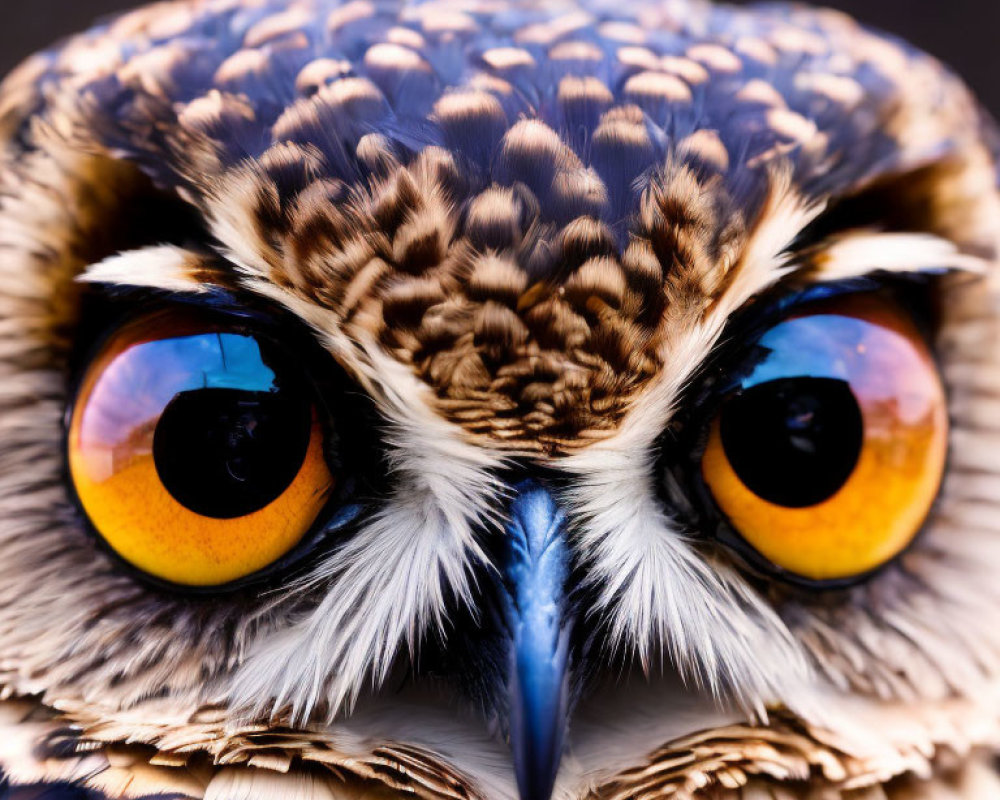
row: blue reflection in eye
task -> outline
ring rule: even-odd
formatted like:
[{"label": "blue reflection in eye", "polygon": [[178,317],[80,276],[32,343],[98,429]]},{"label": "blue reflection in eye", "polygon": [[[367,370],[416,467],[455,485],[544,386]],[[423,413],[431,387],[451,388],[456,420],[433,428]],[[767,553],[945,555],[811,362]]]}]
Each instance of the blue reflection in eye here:
[{"label": "blue reflection in eye", "polygon": [[740,382],[741,388],[748,388],[775,380],[792,377],[832,378],[848,381],[855,376],[855,362],[864,356],[866,339],[873,329],[870,322],[850,317],[831,314],[819,314],[803,317],[793,318],[780,323],[766,332],[757,343],[766,353],[749,375]]},{"label": "blue reflection in eye", "polygon": [[264,363],[258,342],[252,337],[238,334],[214,332],[150,342],[142,345],[143,357],[157,367],[156,374],[169,376],[173,392],[197,388],[224,388],[251,391],[272,391],[275,387],[275,374]]},{"label": "blue reflection in eye", "polygon": [[232,333],[208,332],[136,344],[109,365],[102,380],[108,390],[119,400],[115,407],[113,418],[92,421],[100,426],[100,435],[110,442],[147,422],[156,420],[173,398],[183,392],[201,388],[234,389],[250,392],[274,392],[278,389],[276,374],[266,365],[258,342],[251,336]]}]

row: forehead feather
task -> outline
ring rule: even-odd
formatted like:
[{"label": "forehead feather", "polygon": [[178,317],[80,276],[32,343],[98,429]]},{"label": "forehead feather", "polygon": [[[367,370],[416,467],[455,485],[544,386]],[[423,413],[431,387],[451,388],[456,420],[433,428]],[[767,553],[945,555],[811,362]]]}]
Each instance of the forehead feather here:
[{"label": "forehead feather", "polygon": [[290,4],[194,0],[127,15],[31,65],[33,81],[20,98],[27,108],[50,87],[68,83],[86,98],[82,135],[139,162],[159,183],[175,187],[205,209],[229,255],[303,306],[324,309],[347,336],[369,335],[432,388],[439,413],[494,444],[522,451],[564,452],[613,433],[644,391],[665,368],[662,353],[673,306],[708,309],[765,210],[776,172],[785,173],[804,204],[844,195],[886,173],[911,168],[951,150],[975,113],[963,91],[930,59],[865,31],[837,14],[801,10],[742,10],[693,2],[635,3],[623,8],[599,2],[347,4],[310,0]]}]

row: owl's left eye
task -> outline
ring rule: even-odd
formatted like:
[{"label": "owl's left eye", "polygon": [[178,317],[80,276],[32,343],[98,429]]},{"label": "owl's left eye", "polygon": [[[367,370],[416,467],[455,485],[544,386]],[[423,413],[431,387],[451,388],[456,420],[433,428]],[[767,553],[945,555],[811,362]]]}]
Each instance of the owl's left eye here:
[{"label": "owl's left eye", "polygon": [[748,551],[789,577],[824,582],[856,579],[884,565],[907,547],[922,526],[937,495],[945,467],[949,422],[943,385],[929,347],[906,309],[879,293],[863,293],[813,304],[777,323],[761,335],[737,385],[728,393],[710,426],[700,472],[716,506]]},{"label": "owl's left eye", "polygon": [[68,446],[69,469],[79,501],[98,534],[117,555],[151,578],[186,587],[217,587],[245,579],[283,559],[301,543],[324,510],[339,480],[327,458],[330,424],[297,355],[230,318],[173,310],[149,314],[123,326],[106,342],[84,375],[70,419]]}]

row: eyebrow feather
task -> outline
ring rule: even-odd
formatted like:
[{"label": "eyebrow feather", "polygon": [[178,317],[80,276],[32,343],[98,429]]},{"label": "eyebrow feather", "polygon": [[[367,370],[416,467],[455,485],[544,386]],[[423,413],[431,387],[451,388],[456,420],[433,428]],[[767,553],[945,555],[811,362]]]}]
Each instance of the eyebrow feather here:
[{"label": "eyebrow feather", "polygon": [[807,273],[812,282],[829,282],[845,280],[875,273],[934,273],[958,271],[981,275],[987,272],[991,264],[989,260],[965,253],[953,241],[927,233],[904,233],[855,230],[833,236],[802,252],[793,255],[790,260],[795,264],[797,274]]},{"label": "eyebrow feather", "polygon": [[78,277],[78,281],[85,283],[150,289],[189,294],[204,294],[222,286],[226,286],[232,282],[219,267],[216,257],[172,245],[163,245],[122,252],[91,265]]}]

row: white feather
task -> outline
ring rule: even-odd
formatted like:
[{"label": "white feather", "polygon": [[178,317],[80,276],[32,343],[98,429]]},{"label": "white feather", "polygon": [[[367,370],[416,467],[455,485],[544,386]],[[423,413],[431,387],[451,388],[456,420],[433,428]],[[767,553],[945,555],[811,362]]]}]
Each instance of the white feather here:
[{"label": "white feather", "polygon": [[853,231],[821,245],[816,278],[821,281],[833,281],[862,276],[876,271],[895,272],[910,272],[955,270],[983,274],[989,270],[990,262],[972,255],[963,254],[953,242],[928,234],[906,233],[886,233],[866,231]]},{"label": "white feather", "polygon": [[205,293],[211,289],[211,285],[192,277],[192,270],[202,258],[196,254],[177,246],[163,245],[124,252],[106,259],[87,268],[78,279],[83,282],[109,284],[150,288],[182,293]]},{"label": "white feather", "polygon": [[368,351],[379,388],[379,407],[389,426],[385,439],[390,448],[394,489],[380,509],[345,545],[317,567],[308,580],[327,589],[315,612],[264,642],[237,674],[231,698],[237,707],[254,712],[290,707],[295,720],[305,720],[321,705],[331,717],[351,706],[367,681],[381,686],[402,646],[414,651],[422,638],[432,628],[446,635],[445,603],[449,593],[463,602],[472,602],[470,567],[485,560],[474,533],[487,517],[500,486],[491,473],[501,462],[487,450],[466,444],[459,432],[416,398],[429,392],[407,369],[373,347]]},{"label": "white feather", "polygon": [[748,708],[763,715],[765,705],[780,697],[793,706],[804,705],[807,694],[798,690],[810,683],[808,663],[792,635],[766,602],[728,567],[709,564],[665,515],[655,487],[655,443],[666,428],[682,389],[716,344],[731,314],[754,296],[785,276],[790,268],[784,252],[794,238],[822,209],[808,204],[793,191],[786,173],[777,173],[761,221],[745,245],[732,277],[710,314],[692,313],[675,321],[661,356],[666,367],[657,383],[637,402],[616,435],[560,462],[576,478],[566,497],[576,519],[577,545],[590,566],[587,582],[597,590],[597,607],[609,625],[609,647],[636,653],[647,668],[656,654],[666,654],[686,679],[717,695],[733,693]]}]

